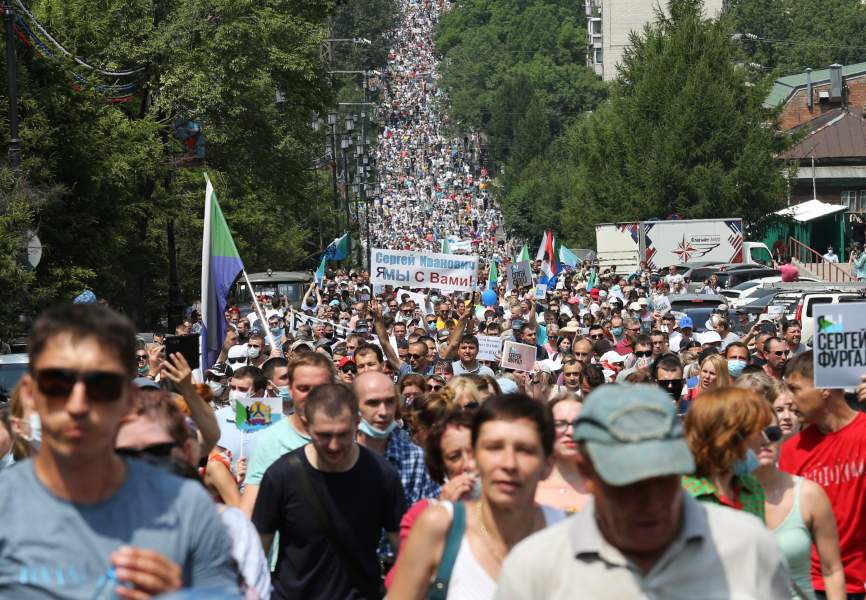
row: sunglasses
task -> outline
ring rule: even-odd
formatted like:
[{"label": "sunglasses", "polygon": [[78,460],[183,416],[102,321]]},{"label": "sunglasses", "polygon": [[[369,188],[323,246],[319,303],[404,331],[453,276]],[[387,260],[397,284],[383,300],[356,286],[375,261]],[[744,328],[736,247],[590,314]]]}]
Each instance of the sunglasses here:
[{"label": "sunglasses", "polygon": [[428,387],[431,392],[435,392],[441,390],[444,386],[440,384],[430,384]]},{"label": "sunglasses", "polygon": [[782,439],[783,433],[779,426],[772,425],[767,427],[763,429],[762,434],[763,441],[766,443],[774,443],[779,441]]},{"label": "sunglasses", "polygon": [[341,372],[344,373],[351,373],[356,374],[357,372],[357,367],[355,366],[344,366],[346,367],[341,368]]},{"label": "sunglasses", "polygon": [[422,358],[422,355],[420,354],[408,353],[407,356],[408,359],[412,359],[417,360]]},{"label": "sunglasses", "polygon": [[118,448],[114,451],[121,456],[135,458],[151,457],[162,458],[169,458],[173,449],[178,445],[173,442],[160,443],[152,444],[139,449],[131,448]]},{"label": "sunglasses", "polygon": [[148,354],[138,354],[137,353],[136,358],[138,362],[143,362],[147,361],[148,356],[146,355]]},{"label": "sunglasses", "polygon": [[245,358],[230,358],[226,361],[230,364],[232,364],[245,363],[247,359]]},{"label": "sunglasses", "polygon": [[768,353],[770,354],[781,357],[782,356],[786,356],[790,354],[790,351],[786,350],[784,351],[776,351]]},{"label": "sunglasses", "polygon": [[600,340],[603,339],[604,335],[602,334],[598,334],[594,335],[589,335],[590,339],[596,340]]},{"label": "sunglasses", "polygon": [[643,358],[650,357],[653,355],[652,351],[642,351],[638,352],[634,352],[634,355],[639,358]]},{"label": "sunglasses", "polygon": [[38,389],[43,395],[58,398],[68,398],[77,382],[84,382],[88,397],[98,402],[112,402],[118,400],[129,382],[127,375],[110,371],[79,371],[70,369],[54,368],[38,369],[34,374]]}]

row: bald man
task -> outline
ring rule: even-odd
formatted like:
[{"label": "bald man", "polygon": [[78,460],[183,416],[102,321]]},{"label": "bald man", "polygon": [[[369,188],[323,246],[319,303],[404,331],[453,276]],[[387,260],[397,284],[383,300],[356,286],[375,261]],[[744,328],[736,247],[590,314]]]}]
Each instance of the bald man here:
[{"label": "bald man", "polygon": [[368,371],[357,376],[352,386],[358,398],[361,420],[357,436],[359,444],[384,456],[399,472],[406,499],[406,506],[410,506],[421,499],[439,497],[439,486],[431,479],[426,467],[423,450],[411,441],[406,431],[398,427],[396,419],[399,397],[393,381],[382,372]]}]

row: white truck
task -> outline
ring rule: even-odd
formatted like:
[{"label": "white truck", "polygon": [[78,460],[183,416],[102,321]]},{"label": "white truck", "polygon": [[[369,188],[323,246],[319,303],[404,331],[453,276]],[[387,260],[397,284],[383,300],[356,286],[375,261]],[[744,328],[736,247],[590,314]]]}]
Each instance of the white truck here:
[{"label": "white truck", "polygon": [[740,263],[772,266],[772,257],[766,245],[761,242],[750,242],[743,239],[742,219],[737,218],[725,219],[673,220],[597,224],[596,229],[597,254],[600,266],[604,269],[615,265],[618,273],[634,272],[641,260],[645,260],[650,268],[658,270],[672,265],[685,266],[696,263]]}]

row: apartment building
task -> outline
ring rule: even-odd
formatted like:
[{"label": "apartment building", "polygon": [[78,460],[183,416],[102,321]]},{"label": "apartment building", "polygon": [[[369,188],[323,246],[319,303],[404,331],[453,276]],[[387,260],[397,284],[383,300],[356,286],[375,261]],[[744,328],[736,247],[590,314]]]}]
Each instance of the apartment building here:
[{"label": "apartment building", "polygon": [[[666,6],[665,0],[586,0],[585,5],[587,21],[588,41],[587,62],[597,75],[606,80],[613,80],[617,74],[617,67],[629,42],[630,31],[641,31],[646,23],[651,22],[659,5]],[[727,0],[704,0],[706,15],[713,17],[718,16]]]}]

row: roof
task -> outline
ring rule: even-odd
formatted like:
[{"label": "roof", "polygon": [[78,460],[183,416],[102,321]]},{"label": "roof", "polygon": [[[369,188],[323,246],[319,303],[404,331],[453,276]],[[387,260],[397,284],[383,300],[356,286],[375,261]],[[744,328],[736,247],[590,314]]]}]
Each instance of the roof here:
[{"label": "roof", "polygon": [[812,158],[820,159],[857,158],[866,158],[866,120],[861,116],[846,109],[839,112],[835,117],[825,124],[816,128],[795,145],[779,155],[778,158],[784,160],[800,160]]},{"label": "roof", "polygon": [[844,205],[837,205],[826,203],[816,199],[814,199],[777,211],[775,214],[782,216],[790,216],[795,220],[801,222],[808,222],[823,217],[848,210],[848,207]]},{"label": "roof", "polygon": [[309,272],[293,271],[272,271],[271,273],[265,272],[247,274],[251,283],[267,283],[272,282],[276,283],[283,282],[303,282],[312,281],[313,277]]},{"label": "roof", "polygon": [[[764,107],[773,108],[784,103],[798,90],[806,87],[807,73],[802,73],[782,77],[776,80],[764,103]],[[866,74],[866,62],[842,66],[842,75],[846,78],[859,75]],[[830,68],[811,71],[812,84],[816,85],[830,83]]]}]

